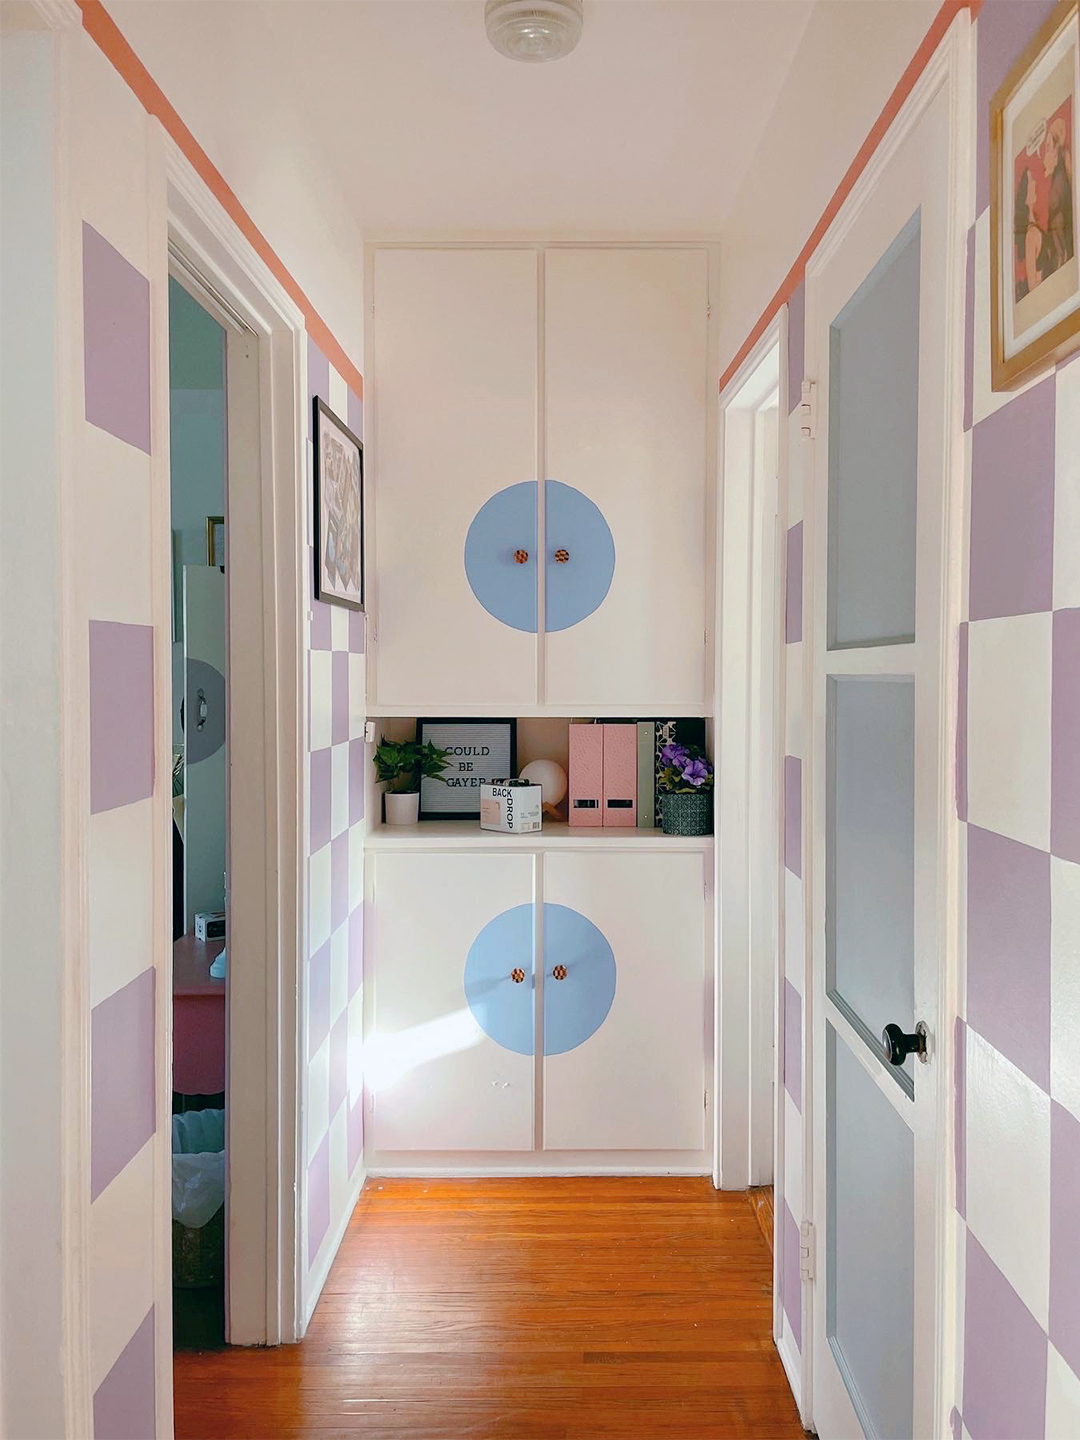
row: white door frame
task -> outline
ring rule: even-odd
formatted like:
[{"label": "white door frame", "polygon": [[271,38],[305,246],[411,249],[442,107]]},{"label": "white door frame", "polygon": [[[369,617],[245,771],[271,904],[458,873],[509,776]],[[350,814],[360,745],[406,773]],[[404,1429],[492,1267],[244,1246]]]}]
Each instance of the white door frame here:
[{"label": "white door frame", "polygon": [[[162,150],[159,227],[257,338],[259,490],[234,485],[230,494],[230,727],[243,731],[244,743],[230,748],[230,924],[233,949],[265,959],[262,965],[230,967],[227,1055],[230,1117],[227,1324],[231,1344],[277,1344],[295,1340],[302,1334],[298,1117],[300,1110],[299,982],[303,916],[304,726],[305,546],[302,477],[306,472],[303,392],[306,330],[303,314],[162,128],[155,137]],[[166,433],[154,447],[158,507],[155,522],[155,620],[161,634],[169,631],[171,563],[167,415],[158,418]],[[158,1052],[158,1093],[171,1096],[171,1027],[166,1011],[161,1029],[170,1039]],[[167,325],[157,325],[154,369],[168,375]],[[158,1360],[159,1395],[167,1387],[171,1420],[171,1342]],[[158,295],[167,295],[168,255],[154,256]],[[162,974],[170,978],[160,1003],[171,1006],[171,944]],[[171,733],[160,733],[159,753],[169,753]],[[169,1246],[168,1220],[158,1230],[159,1244]],[[162,1145],[162,1167],[166,1173],[172,1159]],[[171,1178],[165,1173],[162,1194],[171,1194]],[[254,538],[254,544],[237,545],[239,534]],[[167,1253],[158,1273],[171,1273]]]},{"label": "white door frame", "polygon": [[[713,705],[716,761],[715,934],[714,1185],[724,1189],[744,1189],[773,1179],[776,1096],[782,1093],[777,1077],[777,997],[783,950],[779,925],[780,835],[780,782],[783,735],[780,518],[786,459],[787,307],[781,310],[720,396],[717,505],[716,666]],[[764,404],[775,395],[777,409],[776,465],[762,468],[756,425]]]},{"label": "white door frame", "polygon": [[[953,800],[958,677],[958,634],[962,610],[965,444],[962,422],[966,272],[964,239],[974,217],[973,70],[971,19],[964,11],[956,17],[805,268],[805,335],[811,337],[819,324],[817,282],[821,272],[883,178],[894,155],[942,87],[947,87],[949,163],[946,394],[944,400],[944,452],[942,456],[941,663],[937,720],[941,803],[937,829],[941,876],[938,923],[941,946],[936,998],[936,1033],[930,1038],[937,1072],[936,1116],[938,1161],[935,1177],[935,1321],[933,1410],[937,1435],[947,1435],[957,1367],[958,1249],[952,1195],[954,1022],[958,1010],[961,924],[959,874],[960,828]],[[818,1277],[825,1262],[825,1215],[820,1212],[821,1183],[816,1171],[814,1138],[821,1118],[816,1112],[816,984],[809,983],[804,1001],[804,1210],[812,1226],[811,1276]],[[803,628],[807,674],[815,675],[818,608],[826,602],[822,577],[813,563],[825,518],[825,499],[819,492],[814,418],[811,414],[804,496],[805,611]],[[820,750],[822,718],[814,702],[808,705],[803,794],[803,880],[809,905],[820,902],[824,863],[813,842],[813,820],[821,803],[814,761]],[[802,1363],[804,1424],[816,1429],[814,1385],[814,1310],[824,1299],[824,1288],[811,1282],[804,1290]],[[820,948],[812,935],[807,977],[815,980]],[[814,382],[818,356],[807,344],[806,380]]]}]

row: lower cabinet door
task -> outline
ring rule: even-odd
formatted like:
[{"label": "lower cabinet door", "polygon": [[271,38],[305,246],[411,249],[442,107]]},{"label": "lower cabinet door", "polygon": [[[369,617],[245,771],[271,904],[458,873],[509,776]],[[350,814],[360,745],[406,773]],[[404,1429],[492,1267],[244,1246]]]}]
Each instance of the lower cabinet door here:
[{"label": "lower cabinet door", "polygon": [[375,853],[371,962],[367,973],[374,997],[365,1058],[368,1089],[375,1102],[371,1121],[375,1148],[381,1151],[533,1150],[535,1015],[534,936],[534,855]]},{"label": "lower cabinet door", "polygon": [[543,1075],[543,1144],[549,1150],[700,1150],[704,1144],[705,1041],[704,930],[704,857],[700,854],[550,852],[544,856]]}]

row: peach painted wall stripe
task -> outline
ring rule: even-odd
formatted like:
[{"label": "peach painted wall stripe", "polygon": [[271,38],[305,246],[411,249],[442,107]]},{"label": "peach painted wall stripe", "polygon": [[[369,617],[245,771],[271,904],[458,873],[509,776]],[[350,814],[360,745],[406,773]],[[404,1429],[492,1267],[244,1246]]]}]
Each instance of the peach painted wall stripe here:
[{"label": "peach painted wall stripe", "polygon": [[719,391],[723,390],[771,323],[782,305],[787,302],[804,276],[806,264],[847,198],[956,16],[965,9],[975,19],[984,0],[944,0],[941,8],[889,98],[788,273],[759,319],[720,378]]},{"label": "peach painted wall stripe", "polygon": [[241,204],[237,197],[151,76],[106,10],[100,0],[77,0],[83,16],[84,28],[127,84],[148,113],[158,118],[202,179],[305,316],[306,329],[348,384],[361,398],[363,391],[362,376],[296,281]]}]

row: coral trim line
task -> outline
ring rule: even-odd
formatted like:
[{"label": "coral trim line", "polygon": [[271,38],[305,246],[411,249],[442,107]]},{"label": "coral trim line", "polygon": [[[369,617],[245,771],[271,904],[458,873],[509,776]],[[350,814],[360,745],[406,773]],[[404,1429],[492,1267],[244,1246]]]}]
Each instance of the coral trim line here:
[{"label": "coral trim line", "polygon": [[148,112],[159,120],[208,187],[304,315],[307,332],[358,396],[363,396],[363,377],[300,287],[241,204],[237,197],[151,76],[102,4],[100,0],[76,0],[82,12],[84,28]]},{"label": "coral trim line", "polygon": [[788,301],[804,276],[806,264],[842,206],[957,15],[966,9],[975,20],[984,0],[945,0],[934,20],[822,214],[780,287],[720,378],[718,390],[723,391],[784,304]]}]

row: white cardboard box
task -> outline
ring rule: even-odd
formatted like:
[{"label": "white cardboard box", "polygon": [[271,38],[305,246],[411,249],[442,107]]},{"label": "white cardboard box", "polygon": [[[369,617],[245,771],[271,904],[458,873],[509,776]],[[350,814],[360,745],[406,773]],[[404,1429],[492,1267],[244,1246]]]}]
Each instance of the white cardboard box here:
[{"label": "white cardboard box", "polygon": [[512,833],[535,833],[542,829],[542,788],[523,780],[499,779],[481,784],[480,823],[481,829]]}]

